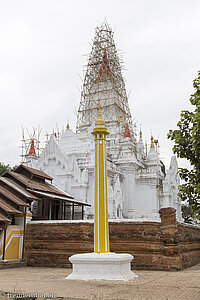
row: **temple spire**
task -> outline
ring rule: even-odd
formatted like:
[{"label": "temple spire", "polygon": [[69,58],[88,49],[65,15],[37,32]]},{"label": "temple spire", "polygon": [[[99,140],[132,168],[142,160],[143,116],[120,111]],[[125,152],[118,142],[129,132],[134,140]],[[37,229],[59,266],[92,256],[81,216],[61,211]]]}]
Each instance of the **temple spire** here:
[{"label": "temple spire", "polygon": [[105,48],[104,50],[103,59],[100,70],[99,71],[98,75],[97,80],[102,80],[107,79],[107,77],[112,75],[109,65],[107,57],[107,53]]},{"label": "temple spire", "polygon": [[151,144],[150,148],[153,149],[155,148],[154,143],[154,139],[152,135],[151,136]]},{"label": "temple spire", "polygon": [[129,128],[128,123],[126,123],[125,132],[124,133],[124,137],[128,137],[132,139]]},{"label": "temple spire", "polygon": [[91,125],[95,123],[97,116],[96,112],[100,99],[103,110],[105,123],[108,127],[112,137],[115,126],[119,125],[119,114],[121,113],[124,120],[128,123],[131,134],[133,133],[133,123],[129,107],[128,98],[126,92],[124,79],[122,75],[121,60],[118,54],[113,36],[115,35],[112,30],[108,25],[106,21],[103,24],[97,27],[95,35],[84,78],[82,91],[81,94],[81,99],[77,115],[77,125],[76,129],[77,133],[86,133],[91,126]]},{"label": "temple spire", "polygon": [[32,139],[30,148],[29,152],[26,156],[32,155],[36,155],[36,153],[34,143],[34,139]]},{"label": "temple spire", "polygon": [[148,152],[147,141],[145,137],[145,153],[147,157]]},{"label": "temple spire", "polygon": [[105,121],[103,120],[102,113],[102,108],[100,103],[98,106],[98,116],[96,122],[96,127],[101,128],[105,128]]},{"label": "temple spire", "polygon": [[140,139],[142,139],[142,133],[141,124],[140,127]]}]

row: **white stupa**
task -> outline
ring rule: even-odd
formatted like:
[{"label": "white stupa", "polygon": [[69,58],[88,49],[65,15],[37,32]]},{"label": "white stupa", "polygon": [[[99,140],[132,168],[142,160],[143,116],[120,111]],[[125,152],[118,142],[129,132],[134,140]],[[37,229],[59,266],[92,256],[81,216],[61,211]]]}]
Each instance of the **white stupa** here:
[{"label": "white stupa", "polygon": [[[91,208],[85,208],[85,219],[94,219],[94,173],[95,160],[93,138],[91,134],[97,118],[98,104],[102,105],[102,114],[106,127],[110,133],[107,139],[107,165],[108,187],[108,219],[130,219],[138,221],[160,221],[159,209],[168,206],[175,208],[177,213],[177,219],[181,222],[181,204],[177,194],[178,187],[180,179],[177,174],[177,162],[175,157],[172,157],[169,171],[164,172],[164,166],[161,162],[152,137],[150,150],[146,152],[144,145],[141,130],[139,138],[137,138],[129,107],[124,80],[122,75],[120,62],[115,45],[111,29],[105,21],[101,26],[97,27],[91,52],[89,56],[87,70],[85,74],[77,120],[76,133],[67,127],[60,139],[52,135],[39,158],[27,157],[25,164],[43,171],[53,177],[55,184],[77,199],[91,204]],[[80,213],[76,212],[77,219]]]}]

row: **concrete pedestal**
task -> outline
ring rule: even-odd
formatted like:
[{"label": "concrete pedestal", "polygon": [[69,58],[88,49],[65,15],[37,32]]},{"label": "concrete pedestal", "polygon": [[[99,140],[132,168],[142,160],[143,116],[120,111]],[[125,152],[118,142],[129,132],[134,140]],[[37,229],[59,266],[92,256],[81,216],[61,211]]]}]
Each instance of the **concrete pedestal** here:
[{"label": "concrete pedestal", "polygon": [[139,276],[134,274],[131,270],[130,264],[133,258],[133,256],[129,254],[104,253],[103,253],[87,253],[83,254],[78,254],[74,255],[69,258],[70,261],[73,265],[73,271],[70,275],[66,277],[66,279],[75,280],[109,280],[126,281],[134,278]]}]

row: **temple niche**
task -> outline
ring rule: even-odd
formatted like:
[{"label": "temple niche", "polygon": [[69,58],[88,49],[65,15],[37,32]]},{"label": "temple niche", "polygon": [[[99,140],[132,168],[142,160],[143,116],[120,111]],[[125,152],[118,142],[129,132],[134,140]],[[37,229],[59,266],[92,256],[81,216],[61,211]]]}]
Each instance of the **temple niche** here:
[{"label": "temple niche", "polygon": [[93,138],[91,133],[94,128],[99,103],[102,107],[102,114],[107,128],[110,133],[107,138],[107,165],[108,187],[108,210],[110,219],[130,219],[138,221],[160,221],[159,210],[164,207],[172,207],[176,209],[178,221],[182,221],[181,212],[181,204],[177,194],[179,182],[176,157],[172,157],[170,168],[165,172],[152,136],[150,149],[144,146],[141,129],[137,139],[136,129],[130,112],[126,90],[121,68],[121,63],[116,48],[111,29],[105,21],[101,26],[97,27],[91,52],[89,56],[87,68],[83,84],[80,103],[78,111],[76,132],[72,131],[68,125],[59,139],[53,134],[39,157],[32,153],[26,156],[25,165],[41,170],[53,177],[56,185],[71,195],[77,200],[91,204],[91,207],[86,207],[84,217],[88,219],[94,219],[94,206],[95,150]]}]

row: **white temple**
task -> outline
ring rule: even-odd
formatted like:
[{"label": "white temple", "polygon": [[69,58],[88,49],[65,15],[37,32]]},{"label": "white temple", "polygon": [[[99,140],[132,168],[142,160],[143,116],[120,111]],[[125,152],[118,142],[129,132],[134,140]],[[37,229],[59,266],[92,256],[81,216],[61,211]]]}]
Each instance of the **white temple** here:
[{"label": "white temple", "polygon": [[110,134],[107,138],[107,165],[108,187],[108,210],[110,219],[132,219],[136,221],[160,221],[159,209],[165,207],[174,207],[177,212],[177,219],[181,222],[181,204],[177,194],[180,179],[177,173],[178,168],[176,157],[172,156],[170,167],[165,173],[165,168],[160,159],[152,136],[150,149],[147,154],[143,141],[141,129],[139,139],[137,138],[129,107],[124,81],[122,76],[120,62],[113,38],[113,32],[106,23],[97,28],[91,53],[89,58],[83,86],[78,114],[76,132],[72,131],[68,125],[65,131],[59,139],[52,135],[39,158],[33,152],[26,156],[26,165],[43,171],[53,177],[56,185],[79,200],[90,203],[92,207],[87,207],[85,213],[85,219],[94,219],[94,164],[94,141],[91,133],[94,128],[97,117],[97,109],[100,102],[102,109],[102,114]]}]

